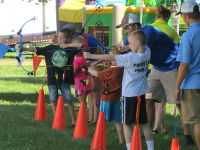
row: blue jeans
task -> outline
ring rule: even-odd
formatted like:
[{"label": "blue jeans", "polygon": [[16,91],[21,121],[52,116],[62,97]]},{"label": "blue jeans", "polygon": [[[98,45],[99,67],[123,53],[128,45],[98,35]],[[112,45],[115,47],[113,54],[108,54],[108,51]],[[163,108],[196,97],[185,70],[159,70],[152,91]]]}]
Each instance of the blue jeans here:
[{"label": "blue jeans", "polygon": [[58,85],[50,85],[48,86],[49,92],[49,101],[52,102],[57,102],[59,94],[58,95],[58,90],[62,91],[61,92],[61,96],[63,96],[64,100],[64,102],[68,103],[72,103],[73,101],[70,88],[70,84],[65,83],[63,84],[56,86]]}]

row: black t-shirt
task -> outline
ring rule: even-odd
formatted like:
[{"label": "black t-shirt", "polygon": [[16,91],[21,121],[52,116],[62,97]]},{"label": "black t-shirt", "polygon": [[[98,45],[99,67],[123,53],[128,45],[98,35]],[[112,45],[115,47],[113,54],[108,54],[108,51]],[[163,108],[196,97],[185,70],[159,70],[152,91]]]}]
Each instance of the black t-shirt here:
[{"label": "black t-shirt", "polygon": [[[71,47],[69,48],[65,48],[63,49],[59,47],[61,46],[54,45],[50,45],[45,47],[39,48],[37,46],[37,55],[43,55],[45,58],[45,60],[47,68],[47,73],[48,85],[58,85],[58,83],[67,83],[74,84],[74,75],[73,66],[73,62],[75,55],[80,51],[76,48]],[[67,55],[68,56],[66,65],[63,67],[57,67],[53,65],[52,60],[52,56],[56,51],[61,50],[61,49],[65,51]]]}]

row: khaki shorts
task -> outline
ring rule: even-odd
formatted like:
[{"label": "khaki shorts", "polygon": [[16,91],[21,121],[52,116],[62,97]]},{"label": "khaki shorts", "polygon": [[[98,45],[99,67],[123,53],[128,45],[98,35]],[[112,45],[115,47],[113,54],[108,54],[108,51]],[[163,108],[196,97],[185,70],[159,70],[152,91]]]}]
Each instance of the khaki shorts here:
[{"label": "khaki shorts", "polygon": [[148,77],[148,82],[149,90],[148,90],[146,95],[146,99],[154,99],[160,102],[164,100],[171,104],[177,104],[181,102],[175,100],[174,95],[173,95],[176,83],[177,75],[177,69],[170,71],[166,72],[162,72],[157,70],[153,68],[152,67],[151,72]]},{"label": "khaki shorts", "polygon": [[186,124],[199,124],[200,122],[200,89],[196,89],[192,90],[182,90],[182,98],[181,102],[182,112],[183,123]]}]

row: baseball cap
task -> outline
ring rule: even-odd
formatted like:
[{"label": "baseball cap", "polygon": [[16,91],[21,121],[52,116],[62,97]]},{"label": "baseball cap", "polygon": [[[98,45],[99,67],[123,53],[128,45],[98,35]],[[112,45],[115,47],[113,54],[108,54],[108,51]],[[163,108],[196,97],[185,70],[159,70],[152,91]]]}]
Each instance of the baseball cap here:
[{"label": "baseball cap", "polygon": [[72,23],[68,23],[64,25],[62,29],[68,29],[74,31],[76,30],[76,24]]},{"label": "baseball cap", "polygon": [[193,0],[189,0],[185,2],[181,5],[180,11],[175,15],[178,15],[184,13],[188,13],[199,12],[199,7],[197,3]]},{"label": "baseball cap", "polygon": [[116,28],[119,28],[124,27],[130,24],[137,23],[139,23],[138,17],[134,15],[129,13],[130,14],[125,15],[122,20],[121,23],[122,24],[117,25]]}]

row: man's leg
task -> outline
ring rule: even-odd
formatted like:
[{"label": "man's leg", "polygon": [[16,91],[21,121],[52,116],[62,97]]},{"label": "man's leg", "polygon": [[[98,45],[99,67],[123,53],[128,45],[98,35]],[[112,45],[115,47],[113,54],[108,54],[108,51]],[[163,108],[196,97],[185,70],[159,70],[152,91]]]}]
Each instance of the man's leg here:
[{"label": "man's leg", "polygon": [[153,138],[152,131],[148,123],[141,125],[143,131],[143,135],[144,134],[147,145],[147,149],[150,150],[154,150],[154,143]]},{"label": "man's leg", "polygon": [[150,99],[147,99],[146,102],[146,108],[148,120],[149,124],[151,129],[153,129],[154,117],[155,119],[154,115],[155,117],[155,107],[154,100]]},{"label": "man's leg", "polygon": [[200,150],[200,124],[195,124],[194,127],[194,135],[197,146],[199,150]]},{"label": "man's leg", "polygon": [[190,128],[189,124],[183,124],[182,115],[181,104],[176,104],[180,114],[180,118],[183,129],[184,139],[183,145],[187,146],[195,144],[194,143],[194,142],[191,136],[190,132]]},{"label": "man's leg", "polygon": [[160,103],[155,103],[156,107],[155,105],[155,124],[153,130],[154,131],[156,132],[158,128],[159,128],[161,124],[164,120],[165,114],[164,107],[165,109],[165,102],[163,101]]}]

